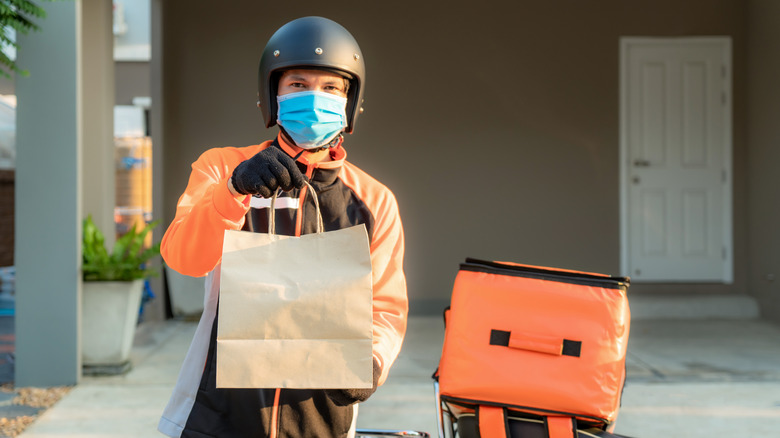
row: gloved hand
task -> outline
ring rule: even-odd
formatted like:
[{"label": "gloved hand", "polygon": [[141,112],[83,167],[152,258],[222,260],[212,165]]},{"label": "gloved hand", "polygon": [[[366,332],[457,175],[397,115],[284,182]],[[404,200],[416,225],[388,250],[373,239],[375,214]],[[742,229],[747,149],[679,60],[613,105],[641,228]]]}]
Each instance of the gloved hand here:
[{"label": "gloved hand", "polygon": [[295,188],[301,188],[304,184],[306,177],[298,168],[294,160],[278,147],[271,146],[259,152],[251,158],[244,161],[235,168],[231,177],[233,188],[239,193],[245,195],[259,195],[269,199],[280,186],[285,192]]},{"label": "gloved hand", "polygon": [[375,357],[373,363],[373,388],[357,389],[326,389],[325,391],[329,398],[338,406],[347,406],[359,402],[365,401],[376,391],[381,370],[381,369]]}]

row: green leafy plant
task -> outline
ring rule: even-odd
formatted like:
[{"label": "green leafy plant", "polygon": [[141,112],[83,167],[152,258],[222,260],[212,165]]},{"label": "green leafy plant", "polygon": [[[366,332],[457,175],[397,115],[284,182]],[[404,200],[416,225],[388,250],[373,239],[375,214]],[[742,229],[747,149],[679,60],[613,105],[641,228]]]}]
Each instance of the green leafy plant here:
[{"label": "green leafy plant", "polygon": [[[17,45],[15,39],[14,30],[17,34],[27,34],[30,30],[37,31],[41,28],[32,20],[37,19],[42,19],[46,17],[46,12],[43,7],[30,0],[0,0],[0,43],[4,46],[10,46],[16,49]],[[18,67],[15,61],[8,56],[5,52],[0,50],[0,76],[11,77],[11,73],[15,72],[24,76],[28,76],[29,72]]]},{"label": "green leafy plant", "polygon": [[148,266],[148,262],[154,257],[160,254],[160,243],[156,243],[149,248],[144,249],[144,241],[148,233],[159,224],[159,220],[148,224],[138,232],[135,225],[117,240],[111,253],[105,248],[105,238],[103,234],[94,223],[90,215],[83,221],[83,262],[82,269],[84,281],[131,281],[137,279],[143,279],[157,275],[156,271]]}]

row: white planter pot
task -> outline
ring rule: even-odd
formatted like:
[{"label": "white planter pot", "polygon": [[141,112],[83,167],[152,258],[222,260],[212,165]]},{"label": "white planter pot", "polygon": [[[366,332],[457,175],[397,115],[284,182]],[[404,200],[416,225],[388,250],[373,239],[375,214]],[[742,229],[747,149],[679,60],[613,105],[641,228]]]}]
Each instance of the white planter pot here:
[{"label": "white planter pot", "polygon": [[202,312],[204,308],[205,284],[205,277],[192,277],[181,274],[170,268],[166,264],[165,268],[168,288],[171,304],[171,309],[174,316],[179,317],[191,318],[198,317]]},{"label": "white planter pot", "polygon": [[81,320],[82,364],[86,366],[110,366],[124,364],[128,362],[137,324],[144,284],[144,280],[135,280],[131,282],[84,282],[82,292],[82,316]]}]

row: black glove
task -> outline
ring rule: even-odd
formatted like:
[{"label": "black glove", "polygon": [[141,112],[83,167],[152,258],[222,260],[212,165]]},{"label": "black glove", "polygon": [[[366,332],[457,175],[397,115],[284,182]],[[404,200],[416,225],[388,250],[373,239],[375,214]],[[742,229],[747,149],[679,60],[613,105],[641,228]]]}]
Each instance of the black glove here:
[{"label": "black glove", "polygon": [[338,406],[346,406],[351,405],[357,402],[362,402],[366,400],[376,391],[379,378],[381,374],[381,369],[375,357],[373,363],[373,388],[357,389],[326,389],[325,391],[329,398]]},{"label": "black glove", "polygon": [[272,146],[259,152],[251,158],[240,163],[235,169],[231,177],[232,185],[238,193],[246,195],[259,195],[269,199],[280,186],[285,191],[302,187],[306,178],[292,158],[279,148]]}]

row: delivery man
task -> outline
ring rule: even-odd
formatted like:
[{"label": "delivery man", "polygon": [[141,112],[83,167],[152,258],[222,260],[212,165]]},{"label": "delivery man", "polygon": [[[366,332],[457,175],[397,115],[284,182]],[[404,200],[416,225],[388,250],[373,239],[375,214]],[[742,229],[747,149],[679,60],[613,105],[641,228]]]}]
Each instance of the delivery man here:
[{"label": "delivery man", "polygon": [[[189,276],[206,276],[206,305],[172,396],[157,427],[170,437],[345,437],[354,434],[357,403],[366,400],[384,381],[400,349],[405,332],[408,304],[403,270],[404,238],[396,201],[390,190],[346,160],[343,133],[352,133],[360,111],[365,85],[365,67],[361,50],[351,34],[339,24],[321,17],[304,17],[285,24],[269,40],[259,64],[259,102],[266,127],[279,126],[279,134],[271,141],[240,148],[227,147],[208,150],[193,164],[189,182],[178,202],[176,216],[163,237],[162,254],[169,267]],[[368,232],[373,275],[373,389],[306,390],[269,388],[257,389],[216,389],[215,384],[215,362],[220,263],[224,230],[268,231],[267,214],[273,192],[281,192],[276,203],[276,233],[294,236],[316,232],[314,204],[304,181],[308,180],[318,195],[326,232],[365,223]]]}]

